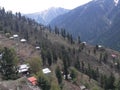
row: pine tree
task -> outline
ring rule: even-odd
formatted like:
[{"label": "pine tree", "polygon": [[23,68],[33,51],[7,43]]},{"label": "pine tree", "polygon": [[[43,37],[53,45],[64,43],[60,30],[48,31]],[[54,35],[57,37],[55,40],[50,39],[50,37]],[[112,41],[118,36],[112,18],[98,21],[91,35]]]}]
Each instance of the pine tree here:
[{"label": "pine tree", "polygon": [[63,37],[64,39],[66,36],[66,30],[65,29],[61,29],[61,34]]},{"label": "pine tree", "polygon": [[104,64],[105,63],[107,63],[108,55],[106,52],[103,57]]},{"label": "pine tree", "polygon": [[3,54],[1,62],[0,60],[1,72],[2,74],[4,79],[15,79],[17,76],[17,67],[16,69],[17,61],[16,55],[14,51],[15,50],[9,49],[5,47],[3,51]]},{"label": "pine tree", "polygon": [[116,89],[114,90],[120,90],[120,78],[116,83],[115,87],[116,85]]},{"label": "pine tree", "polygon": [[59,67],[57,67],[55,71],[57,79],[58,79],[58,83],[61,84],[62,82],[62,75]]},{"label": "pine tree", "polygon": [[65,79],[68,80],[68,76],[69,72],[68,69],[68,65],[67,60],[63,60],[64,68]]},{"label": "pine tree", "polygon": [[38,57],[35,57],[31,58],[28,62],[31,68],[30,71],[31,69],[32,73],[36,73],[40,71],[41,69],[41,67],[42,63],[40,58]]},{"label": "pine tree", "polygon": [[52,30],[52,29],[50,25],[48,27],[50,34]]},{"label": "pine tree", "polygon": [[52,50],[53,62],[55,63],[57,60],[57,53],[56,55],[55,51]]},{"label": "pine tree", "polygon": [[80,36],[78,36],[78,44],[82,43],[81,42]]},{"label": "pine tree", "polygon": [[58,34],[59,36],[59,30],[57,26],[55,26],[55,34]]},{"label": "pine tree", "polygon": [[73,44],[74,42],[72,34],[70,36],[70,43]]},{"label": "pine tree", "polygon": [[80,70],[80,63],[78,55],[77,57],[77,61],[75,63],[75,68],[78,70]]},{"label": "pine tree", "polygon": [[43,66],[46,65],[46,52],[43,48],[41,51],[41,55]]},{"label": "pine tree", "polygon": [[39,72],[37,75],[38,86],[41,88],[43,89],[41,90],[50,90],[51,86],[49,79],[45,76],[44,77],[43,73]]},{"label": "pine tree", "polygon": [[72,79],[73,80],[77,81],[74,79],[77,79],[77,70],[75,68],[71,68],[71,73],[70,75]]},{"label": "pine tree", "polygon": [[69,72],[68,69],[70,65],[70,62],[68,54],[66,51],[67,50],[63,50],[62,54],[64,55],[62,56],[63,58],[62,57],[63,61],[64,68],[62,69],[64,69],[65,79],[68,80],[68,76]]},{"label": "pine tree", "polygon": [[82,60],[81,65],[81,69],[83,73],[84,71],[84,62]]},{"label": "pine tree", "polygon": [[108,89],[112,89],[112,90],[116,87],[114,85],[115,79],[114,75],[111,73],[110,77],[109,75],[107,82],[108,80],[108,86],[107,87]]},{"label": "pine tree", "polygon": [[47,54],[47,58],[49,66],[53,65],[52,64],[52,56],[50,51],[48,49]]},{"label": "pine tree", "polygon": [[99,62],[101,65],[102,57],[103,56],[102,53],[100,53]]}]

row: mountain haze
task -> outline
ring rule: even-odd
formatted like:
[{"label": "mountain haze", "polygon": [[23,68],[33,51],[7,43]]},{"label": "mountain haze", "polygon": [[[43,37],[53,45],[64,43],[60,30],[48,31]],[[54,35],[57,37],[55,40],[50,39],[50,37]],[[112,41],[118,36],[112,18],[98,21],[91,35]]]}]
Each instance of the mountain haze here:
[{"label": "mountain haze", "polygon": [[57,8],[51,7],[53,8],[50,8],[47,10],[40,12],[28,14],[24,15],[26,16],[32,19],[33,19],[39,23],[46,24],[44,25],[50,24],[48,23],[52,21],[50,20],[52,20],[58,16],[64,14],[68,12],[69,10],[62,8]]}]

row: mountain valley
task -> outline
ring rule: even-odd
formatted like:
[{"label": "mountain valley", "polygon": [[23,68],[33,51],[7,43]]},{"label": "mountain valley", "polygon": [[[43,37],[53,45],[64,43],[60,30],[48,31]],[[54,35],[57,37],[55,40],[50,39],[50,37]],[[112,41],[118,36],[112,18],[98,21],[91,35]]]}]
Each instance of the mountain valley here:
[{"label": "mountain valley", "polygon": [[[43,13],[43,17],[38,17],[39,13],[30,15],[31,19],[21,15],[21,13],[17,13],[13,14],[11,11],[7,11],[6,12],[4,8],[0,8],[0,90],[60,90],[120,90],[120,51],[119,53],[120,45],[120,41],[119,43],[120,38],[119,34],[120,30],[120,21],[119,17],[120,13],[120,2],[118,1],[114,2],[114,0],[93,0],[93,1],[69,11],[62,8],[60,12],[55,9],[54,14],[50,12],[50,16],[46,14],[47,11]],[[34,76],[35,81],[30,81],[29,78]],[[28,66],[26,72],[26,68],[20,69],[21,65],[25,66],[23,67]],[[39,23],[34,20],[35,18],[41,23]],[[48,22],[50,24],[47,27]],[[42,22],[46,25],[41,24]],[[44,72],[45,68],[47,70]]]}]

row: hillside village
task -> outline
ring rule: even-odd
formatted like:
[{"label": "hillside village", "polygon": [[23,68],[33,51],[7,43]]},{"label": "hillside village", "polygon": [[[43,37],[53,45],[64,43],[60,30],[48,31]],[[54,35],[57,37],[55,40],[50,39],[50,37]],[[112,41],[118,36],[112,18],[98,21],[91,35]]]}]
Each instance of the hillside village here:
[{"label": "hillside village", "polygon": [[[0,34],[0,40],[1,38],[0,45],[2,47],[14,48],[20,60],[19,61],[18,68],[19,66],[18,71],[22,76],[20,76],[20,79],[13,81],[9,80],[11,81],[5,81],[1,82],[1,89],[4,90],[9,90],[9,89],[13,90],[20,90],[18,89],[27,90],[41,90],[36,86],[37,82],[37,79],[35,77],[31,77],[27,76],[27,74],[29,74],[29,69],[30,67],[28,63],[26,65],[25,63],[26,61],[24,60],[26,60],[33,57],[40,57],[40,51],[41,51],[39,46],[37,46],[35,47],[27,43],[28,42],[24,39],[19,39],[22,37],[18,37],[20,36],[16,34],[12,36],[9,36],[8,38],[8,34],[10,33],[6,33],[4,36],[4,34]],[[47,68],[46,68],[42,70],[43,72],[43,74],[48,74],[52,72]],[[79,90],[81,89],[75,86],[71,86],[74,88],[78,88]],[[34,78],[34,81],[31,81],[30,78]],[[2,53],[1,55],[1,60],[2,58]],[[29,77],[28,80],[27,81],[27,77]],[[65,80],[64,74],[63,77]],[[69,78],[71,79],[70,75]],[[31,84],[29,83],[30,81],[31,83]],[[34,82],[35,80],[35,84]],[[8,89],[6,88],[10,88]],[[25,84],[27,85],[24,85]]]},{"label": "hillside village", "polygon": [[13,15],[12,12],[5,12],[4,8],[3,7],[0,11],[0,58],[1,56],[0,67],[1,74],[0,81],[0,89],[3,90],[110,90],[108,89],[115,90],[113,89],[119,90],[120,88],[120,83],[119,85],[120,79],[120,71],[119,73],[120,65],[120,53],[117,51],[112,50],[107,48],[102,45],[99,45],[93,46],[86,42],[81,40],[79,35],[78,40],[74,40],[71,34],[65,31],[65,29],[58,29],[56,26],[54,30],[52,30],[49,25],[49,27],[36,23],[35,21],[28,18],[26,18],[19,13],[16,13],[16,15]]}]

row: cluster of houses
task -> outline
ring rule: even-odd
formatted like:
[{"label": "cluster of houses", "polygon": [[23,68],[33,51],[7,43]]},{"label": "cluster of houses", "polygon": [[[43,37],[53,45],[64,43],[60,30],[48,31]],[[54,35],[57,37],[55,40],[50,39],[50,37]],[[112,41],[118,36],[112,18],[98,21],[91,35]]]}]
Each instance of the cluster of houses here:
[{"label": "cluster of houses", "polygon": [[[29,64],[21,64],[23,65],[19,65],[18,68],[18,72],[19,74],[27,76],[28,75],[29,77],[30,71],[29,73],[30,69],[30,68]],[[36,77],[32,76],[30,77],[27,78],[27,79],[31,84],[31,85],[35,86],[37,84],[37,80]],[[49,68],[46,68],[42,69],[43,74],[47,75],[47,74],[51,73],[51,70]],[[19,39],[19,35],[15,34],[13,36],[9,37],[9,39],[14,40],[19,40],[18,37]],[[20,42],[23,43],[27,42],[27,40],[23,38],[22,39],[21,37]],[[86,90],[86,88],[83,84],[81,87],[80,85],[80,89],[82,90]],[[111,55],[114,60],[117,56],[118,55],[113,54]],[[103,46],[99,45],[98,46],[97,45],[98,49],[103,49]],[[67,76],[70,81],[72,79],[70,74],[67,75]],[[35,47],[36,50],[40,50],[40,47],[38,46]],[[82,44],[86,45],[86,42],[82,42]],[[2,59],[2,54],[0,54],[0,59]],[[64,74],[63,76],[64,80],[66,76]],[[117,64],[116,62],[115,64]]]},{"label": "cluster of houses", "polygon": [[[27,79],[29,83],[33,86],[36,86],[37,84],[37,78],[33,76],[30,76],[30,68],[29,64],[22,64],[18,66],[18,73],[22,76],[27,76],[28,78]],[[45,68],[43,69],[42,70],[43,74],[47,75],[51,73],[51,70],[49,68]],[[19,40],[19,35],[15,34],[13,36],[9,37],[9,39],[14,40]],[[22,39],[21,37],[20,42],[23,43],[27,42],[27,40],[23,38]],[[87,90],[85,86],[83,85],[81,85],[80,88],[82,90]],[[70,81],[72,78],[70,74],[67,75],[67,76]],[[36,50],[40,50],[40,47],[38,46],[35,47]],[[82,44],[87,45],[87,43],[86,42],[82,42]],[[62,73],[64,72],[61,72],[63,75],[64,80],[66,76]],[[98,45],[98,48],[102,48],[102,46],[100,45]],[[2,59],[2,54],[0,54],[0,59]],[[115,56],[117,55],[112,55],[113,58],[117,57]]]},{"label": "cluster of houses", "polygon": [[[9,37],[9,39],[14,40],[19,40],[19,35],[15,34],[13,36]],[[23,43],[27,42],[27,40],[23,38],[22,39],[21,37],[20,42]],[[34,47],[37,49],[35,50],[40,50],[40,47],[38,46]]]},{"label": "cluster of houses", "polygon": [[[19,35],[15,34],[12,36],[8,38],[12,39],[16,39],[19,38]],[[27,40],[23,38],[19,40],[21,41],[19,42],[25,43],[26,41]]]},{"label": "cluster of houses", "polygon": [[[30,77],[29,78],[30,72],[30,68],[29,64],[22,64],[18,66],[18,73],[22,76],[27,76],[28,77],[28,81],[33,85],[36,85],[37,84],[37,80],[34,76]],[[9,39],[19,41],[19,38],[21,43],[25,43],[28,41],[26,39],[22,38],[20,40],[19,35],[15,34],[13,36],[9,37]],[[46,68],[44,70],[43,68],[43,73],[46,74],[50,73],[51,72],[50,69]],[[35,47],[36,50],[40,50],[40,47],[38,46]]]},{"label": "cluster of houses", "polygon": [[[34,87],[37,83],[37,81],[36,77],[32,76],[33,77],[29,77],[28,80]],[[47,74],[51,73],[51,70],[49,68],[46,68],[42,69],[43,74],[47,75]]]},{"label": "cluster of houses", "polygon": [[[31,78],[30,75],[30,68],[29,64],[20,64],[22,65],[18,65],[18,69],[17,70],[20,76],[27,76],[28,78],[27,77],[28,81],[32,84],[30,85],[34,85],[33,86],[37,84],[37,80],[36,77],[32,76]],[[23,38],[20,39],[19,35],[17,34],[15,34],[9,37],[10,40],[16,40],[18,45],[18,41],[19,41],[24,44],[28,41],[27,40]],[[49,68],[46,68],[42,69],[43,74],[46,74],[44,75],[51,73],[51,70]],[[36,50],[40,50],[40,47],[38,46],[35,47]],[[0,54],[0,58],[2,59],[2,54]]]},{"label": "cluster of houses", "polygon": [[[19,65],[18,68],[18,73],[24,76],[24,75],[28,77],[28,79],[27,77],[28,81],[32,84],[31,85],[35,86],[37,84],[37,80],[36,77],[32,76],[33,77],[29,77],[30,72],[30,68],[29,64],[21,64],[23,65]],[[47,74],[51,73],[51,70],[49,68],[46,68],[42,69],[43,74],[47,75]]]},{"label": "cluster of houses", "polygon": [[[30,73],[30,68],[29,64],[21,64],[23,65],[19,65],[18,68],[18,73],[22,75],[29,75]],[[43,74],[47,74],[51,73],[51,70],[49,68],[45,68],[43,69],[42,70]]]},{"label": "cluster of houses", "polygon": [[18,73],[22,74],[23,75],[29,75],[29,71],[30,67],[29,64],[21,64],[23,65],[19,65],[18,68]]}]

